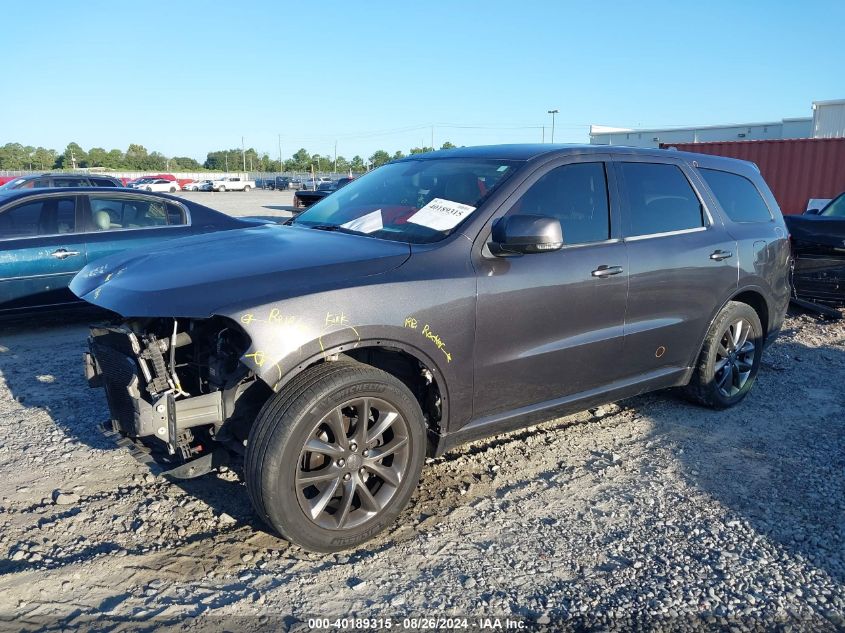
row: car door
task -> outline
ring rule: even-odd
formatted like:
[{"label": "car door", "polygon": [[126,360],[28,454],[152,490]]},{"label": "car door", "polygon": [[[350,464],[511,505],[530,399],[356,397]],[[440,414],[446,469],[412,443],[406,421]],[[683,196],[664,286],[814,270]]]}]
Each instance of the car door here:
[{"label": "car door", "polygon": [[474,417],[478,418],[534,404],[549,402],[601,387],[617,378],[623,346],[623,330],[627,288],[627,261],[625,244],[617,234],[618,214],[609,192],[613,190],[612,178],[607,179],[606,156],[593,154],[586,157],[571,157],[539,170],[517,189],[501,214],[527,214],[557,217],[562,223],[564,246],[558,251],[505,258],[492,256],[486,245],[476,258],[478,297],[477,301]]},{"label": "car door", "polygon": [[79,196],[53,193],[16,200],[0,210],[0,313],[22,312],[37,307],[65,304],[77,300],[68,288],[69,281],[86,263],[84,237],[79,231]]},{"label": "car door", "polygon": [[620,156],[612,163],[618,176],[623,212],[623,228],[629,263],[629,288],[625,324],[625,342],[624,365],[629,376],[648,378],[688,367],[694,362],[714,311],[737,284],[738,271],[736,243],[726,231],[719,218],[709,212],[686,164],[680,160],[647,156]]},{"label": "car door", "polygon": [[83,197],[85,205],[84,218],[86,230],[86,251],[89,262],[111,254],[191,234],[190,215],[184,205],[155,196],[138,193],[105,191],[92,193]]}]

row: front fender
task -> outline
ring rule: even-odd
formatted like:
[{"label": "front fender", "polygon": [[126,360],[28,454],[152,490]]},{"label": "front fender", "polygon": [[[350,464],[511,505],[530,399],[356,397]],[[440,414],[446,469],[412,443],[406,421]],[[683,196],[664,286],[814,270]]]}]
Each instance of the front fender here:
[{"label": "front fender", "polygon": [[[444,406],[444,422],[460,424],[470,417],[472,411],[474,327],[465,328],[463,324],[474,324],[474,297],[465,295],[449,301],[416,301],[419,305],[414,311],[408,308],[409,302],[398,301],[376,303],[365,301],[366,291],[356,296],[352,288],[328,294],[333,300],[321,295],[299,298],[293,301],[247,309],[228,316],[240,324],[250,338],[250,345],[240,360],[274,391],[281,391],[292,378],[308,367],[338,354],[365,347],[395,348],[411,355],[432,372],[444,400],[448,400],[451,416],[447,418]],[[379,296],[391,296],[382,285]]]}]

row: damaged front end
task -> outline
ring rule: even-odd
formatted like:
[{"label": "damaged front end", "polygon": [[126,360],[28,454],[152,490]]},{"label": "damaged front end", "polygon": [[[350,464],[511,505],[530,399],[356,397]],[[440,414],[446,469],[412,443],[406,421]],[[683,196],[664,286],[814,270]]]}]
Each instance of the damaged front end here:
[{"label": "damaged front end", "polygon": [[800,250],[796,249],[793,260],[792,275],[793,294],[796,298],[820,303],[830,306],[845,307],[845,247],[839,249],[839,254],[832,249],[822,247],[813,249],[805,247]]},{"label": "damaged front end", "polygon": [[90,387],[104,387],[110,412],[109,431],[126,438],[168,470],[169,475],[180,478],[196,477],[226,463],[231,452],[242,453],[252,420],[271,392],[269,387],[239,360],[250,345],[249,338],[237,324],[221,317],[206,319],[147,318],[91,327],[88,352],[84,355],[85,371]]}]

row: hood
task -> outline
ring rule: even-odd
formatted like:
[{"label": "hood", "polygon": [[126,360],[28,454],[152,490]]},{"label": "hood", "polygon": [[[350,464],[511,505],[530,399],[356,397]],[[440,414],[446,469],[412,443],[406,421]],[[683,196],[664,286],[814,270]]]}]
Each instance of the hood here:
[{"label": "hood", "polygon": [[131,250],[98,260],[83,268],[71,282],[70,288],[79,298],[127,317],[166,316],[204,318],[217,314],[225,315],[241,308],[344,285],[357,278],[380,274],[398,267],[411,256],[409,244],[347,234],[281,225],[265,225],[258,227],[226,231],[168,241],[157,247]]},{"label": "hood", "polygon": [[841,218],[812,215],[803,216],[784,216],[785,222],[794,242],[801,242],[842,249],[845,245],[845,218]]}]

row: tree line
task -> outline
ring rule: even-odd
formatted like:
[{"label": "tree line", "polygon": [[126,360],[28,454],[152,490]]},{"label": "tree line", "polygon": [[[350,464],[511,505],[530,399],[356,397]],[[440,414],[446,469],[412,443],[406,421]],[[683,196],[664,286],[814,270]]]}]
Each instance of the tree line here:
[{"label": "tree line", "polygon": [[[96,147],[85,150],[75,142],[70,142],[62,153],[52,149],[22,145],[18,143],[8,143],[0,147],[0,170],[17,170],[44,171],[58,169],[100,168],[108,170],[135,171],[242,171],[261,172],[307,172],[313,170],[320,172],[347,172],[360,173],[406,156],[403,151],[397,150],[392,154],[384,150],[378,150],[366,159],[358,155],[348,159],[342,156],[320,155],[301,148],[286,160],[273,159],[266,153],[259,153],[253,148],[243,150],[239,148],[209,151],[203,164],[193,158],[181,156],[169,157],[157,151],[150,152],[141,144],[130,144],[126,151]],[[414,147],[409,150],[409,155],[433,151],[433,147]],[[439,149],[449,149],[457,146],[447,141]]]}]

